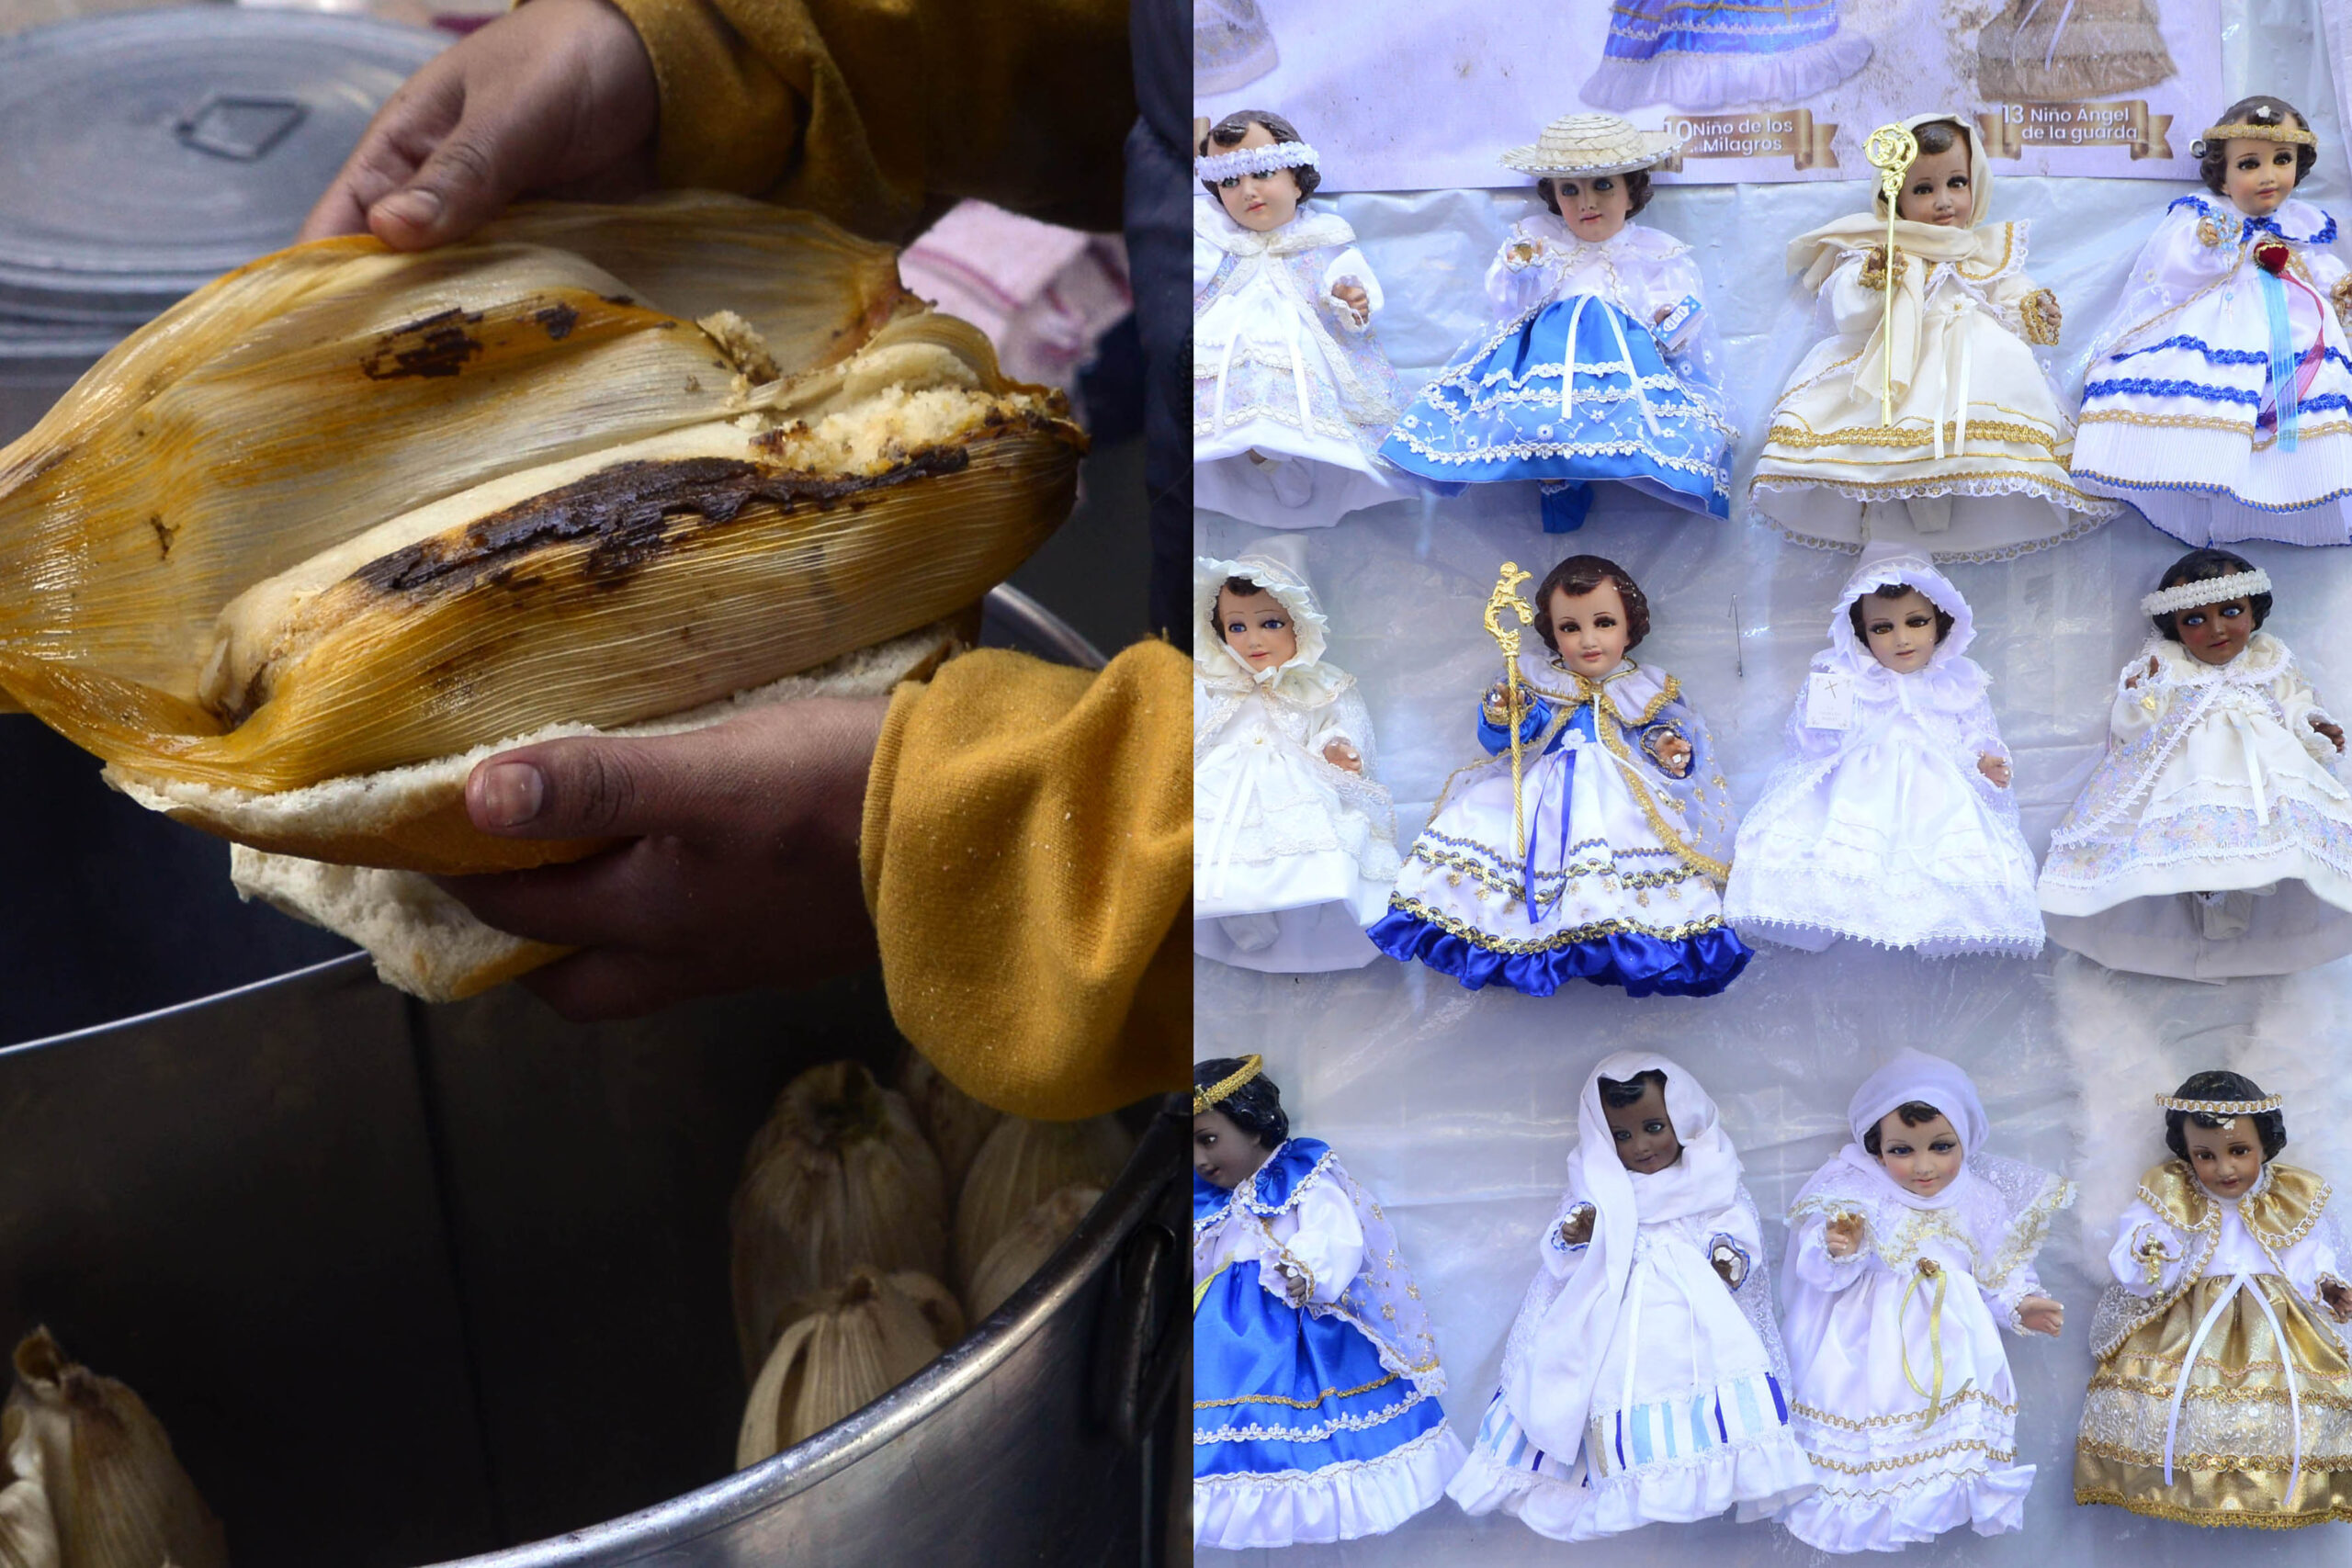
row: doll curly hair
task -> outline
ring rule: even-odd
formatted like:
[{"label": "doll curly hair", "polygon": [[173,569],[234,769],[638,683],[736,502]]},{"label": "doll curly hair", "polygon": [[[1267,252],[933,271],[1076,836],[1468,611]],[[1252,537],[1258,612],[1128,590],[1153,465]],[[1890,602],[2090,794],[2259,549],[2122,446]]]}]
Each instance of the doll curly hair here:
[{"label": "doll curly hair", "polygon": [[[1653,192],[1650,174],[1645,169],[1617,175],[1591,176],[1595,178],[1616,178],[1624,183],[1629,197],[1628,220],[1637,215],[1648,205]],[[1556,216],[1561,214],[1556,189],[1557,176],[1547,176],[1537,181],[1536,192],[1548,209]]]},{"label": "doll curly hair", "polygon": [[1590,592],[1606,581],[1617,587],[1625,609],[1628,634],[1625,649],[1629,652],[1645,637],[1651,624],[1645,597],[1629,572],[1615,563],[1599,556],[1578,555],[1564,558],[1545,575],[1536,593],[1534,628],[1546,647],[1558,653],[1550,605],[1555,591],[1575,597]]},{"label": "doll curly hair", "polygon": [[[2257,95],[2239,100],[2222,113],[2216,124],[2287,125],[2307,131],[2311,129],[2308,119],[2285,100],[2267,95]],[[2201,139],[2193,145],[2191,153],[2199,159],[2199,170],[2204,184],[2216,195],[2224,194],[2227,141],[2209,142]],[[2316,163],[2316,146],[2300,144],[2296,145],[2296,183],[2300,186]]]},{"label": "doll curly hair", "polygon": [[[2173,1093],[2175,1099],[2222,1101],[2258,1101],[2266,1096],[2251,1078],[2231,1071],[2208,1070],[2193,1074]],[[2186,1162],[2189,1157],[2184,1127],[2191,1122],[2209,1130],[2224,1128],[2238,1118],[2169,1110],[2165,1112],[2165,1142],[2175,1156]],[[2282,1110],[2250,1113],[2266,1164],[2269,1163],[2288,1143]]]},{"label": "doll curly hair", "polygon": [[[1859,595],[1848,607],[1849,618],[1856,639],[1867,649],[1868,636],[1865,626],[1865,603],[1870,600],[1887,602],[1898,600],[1914,592],[1921,592],[1911,584],[1898,581],[1876,586]],[[1937,644],[1940,646],[1955,625],[1954,616],[1929,600],[1929,606],[1935,616]]]},{"label": "doll curly hair", "polygon": [[1228,576],[1220,585],[1218,595],[1213,596],[1207,611],[1210,622],[1220,642],[1227,641],[1223,617],[1218,603],[1223,594],[1229,593],[1238,598],[1248,598],[1270,591],[1252,580],[1238,576]]},{"label": "doll curly hair", "polygon": [[[1245,138],[1253,125],[1262,125],[1276,142],[1300,142],[1305,140],[1285,118],[1269,111],[1245,108],[1225,116],[1201,140],[1196,149],[1200,156],[1212,156],[1212,147],[1219,151],[1230,151]],[[1289,170],[1297,186],[1302,203],[1320,186],[1319,171],[1312,165],[1297,165]],[[1203,187],[1214,197],[1219,189],[1218,182],[1203,180]]]},{"label": "doll curly hair", "polygon": [[[1227,1117],[1236,1128],[1271,1151],[1289,1137],[1289,1121],[1281,1104],[1279,1087],[1261,1070],[1215,1105],[1214,1109]],[[1217,1084],[1242,1067],[1242,1058],[1215,1058],[1195,1062],[1194,1089],[1201,1089]]]},{"label": "doll curly hair", "polygon": [[1619,1080],[1602,1077],[1597,1078],[1599,1092],[1604,1106],[1613,1109],[1623,1109],[1639,1101],[1648,1088],[1655,1087],[1663,1096],[1667,1083],[1667,1076],[1661,1069],[1652,1068],[1640,1071],[1630,1079]]},{"label": "doll curly hair", "polygon": [[[1902,1102],[1893,1112],[1906,1128],[1923,1125],[1944,1115],[1939,1108],[1923,1101]],[[1880,1123],[1874,1123],[1864,1132],[1862,1145],[1867,1153],[1875,1157],[1883,1157],[1883,1143]]]},{"label": "doll curly hair", "polygon": [[[2224,578],[2255,570],[2254,565],[2236,554],[2224,550],[2206,548],[2189,552],[2166,570],[2157,586],[2159,591],[2179,585]],[[2154,628],[2166,639],[2178,643],[2177,612],[2167,612],[2150,616]],[[2275,600],[2271,592],[2260,592],[2250,597],[2255,628],[2259,629],[2267,619]]]}]

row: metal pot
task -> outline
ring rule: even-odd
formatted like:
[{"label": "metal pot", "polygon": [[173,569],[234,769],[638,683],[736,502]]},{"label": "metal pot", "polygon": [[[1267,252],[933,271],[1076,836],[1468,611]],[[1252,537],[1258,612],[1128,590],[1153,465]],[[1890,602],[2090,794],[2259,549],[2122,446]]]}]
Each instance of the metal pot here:
[{"label": "metal pot", "polygon": [[[1163,1540],[1169,1453],[1152,1421],[1181,1366],[1177,1213],[1188,1126],[1181,1101],[1136,1109],[1139,1151],[1086,1223],[1027,1287],[939,1361],[867,1411],[746,1472],[728,1474],[744,1392],[728,1301],[726,1208],[744,1146],[777,1089],[802,1066],[847,1055],[885,1068],[899,1047],[874,974],[800,995],[723,998],[623,1025],[570,1027],[512,987],[456,1007],[426,1008],[377,985],[356,956],[119,1023],[0,1051],[0,1330],[48,1324],[74,1356],[136,1388],[170,1429],[183,1461],[227,1527],[238,1568],[390,1568],[488,1551],[480,1565],[1156,1562]],[[1015,593],[991,601],[992,638],[1093,651]]]}]

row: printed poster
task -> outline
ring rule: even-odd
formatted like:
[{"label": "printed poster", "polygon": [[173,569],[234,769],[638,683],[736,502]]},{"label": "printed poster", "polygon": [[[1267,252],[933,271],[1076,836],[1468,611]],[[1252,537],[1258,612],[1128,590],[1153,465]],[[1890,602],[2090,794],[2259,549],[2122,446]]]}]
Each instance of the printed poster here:
[{"label": "printed poster", "polygon": [[1374,8],[1358,0],[1195,0],[1195,113],[1215,118],[1239,107],[1262,107],[1291,117],[1318,151],[1327,191],[1485,187],[1521,183],[1496,162],[1504,150],[1532,142],[1548,120],[1577,111],[1618,113],[1645,130],[1672,129],[1687,138],[1680,161],[1657,177],[1693,184],[1860,178],[1871,173],[1861,148],[1872,128],[1928,110],[1948,109],[1978,130],[1997,174],[2195,179],[2191,144],[2221,111],[2219,0],[1458,0]]}]

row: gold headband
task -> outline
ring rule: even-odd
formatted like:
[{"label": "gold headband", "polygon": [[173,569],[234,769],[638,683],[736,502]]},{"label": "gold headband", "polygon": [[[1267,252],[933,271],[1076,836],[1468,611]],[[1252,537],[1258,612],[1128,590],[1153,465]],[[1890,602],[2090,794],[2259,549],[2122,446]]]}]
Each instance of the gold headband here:
[{"label": "gold headband", "polygon": [[2232,139],[2262,140],[2316,147],[2317,139],[2314,133],[2282,121],[2278,126],[2240,122],[2210,127],[2203,133],[2202,141],[2214,146]]},{"label": "gold headband", "polygon": [[1256,1053],[1243,1057],[1239,1067],[1226,1078],[1204,1089],[1196,1088],[1193,1099],[1193,1113],[1197,1115],[1205,1112],[1259,1075],[1262,1068],[1262,1057]]},{"label": "gold headband", "polygon": [[2283,1095],[2272,1094],[2256,1100],[2196,1100],[2160,1095],[2154,1098],[2159,1108],[2169,1111],[2231,1118],[2247,1116],[2278,1111],[2283,1106]]}]

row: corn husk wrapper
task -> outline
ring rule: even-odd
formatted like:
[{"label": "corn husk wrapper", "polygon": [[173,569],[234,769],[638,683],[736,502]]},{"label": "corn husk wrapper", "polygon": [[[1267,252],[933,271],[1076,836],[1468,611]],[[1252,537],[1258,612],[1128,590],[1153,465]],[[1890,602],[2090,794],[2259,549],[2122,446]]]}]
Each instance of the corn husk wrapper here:
[{"label": "corn husk wrapper", "polygon": [[990,1247],[976,1269],[964,1301],[970,1319],[977,1324],[1009,1299],[1039,1270],[1101,1199],[1103,1190],[1091,1185],[1071,1185],[1058,1190],[1034,1207]]},{"label": "corn husk wrapper", "polygon": [[0,1489],[0,1568],[62,1568],[59,1541],[45,1487],[40,1451],[23,1411],[0,1411],[0,1450],[6,1461]]},{"label": "corn husk wrapper", "polygon": [[921,1272],[858,1269],[841,1286],[803,1303],[755,1380],[739,1435],[737,1468],[747,1468],[844,1419],[905,1381],[961,1338],[965,1324],[953,1296],[934,1280]]},{"label": "corn husk wrapper", "polygon": [[880,1087],[860,1063],[839,1062],[809,1069],[787,1085],[751,1145],[730,1212],[732,1281],[736,1324],[747,1379],[756,1376],[796,1305],[842,1283],[856,1267],[918,1270],[935,1277],[945,1270],[949,1209],[938,1161],[902,1097]]},{"label": "corn husk wrapper", "polygon": [[0,1429],[8,1437],[12,1467],[20,1438],[38,1450],[40,1478],[54,1524],[61,1568],[227,1568],[224,1534],[176,1460],[163,1427],[128,1386],[71,1362],[44,1327],[19,1342],[14,1355],[16,1380],[0,1419]]},{"label": "corn husk wrapper", "polygon": [[1004,1114],[982,1104],[959,1089],[919,1052],[909,1047],[899,1075],[899,1091],[906,1098],[940,1159],[950,1192],[957,1192],[981,1145]]},{"label": "corn husk wrapper", "polygon": [[810,217],[697,193],[634,207],[526,207],[457,246],[401,255],[365,237],[322,242],[266,257],[202,288],[108,354],[30,433],[0,452],[0,693],[107,761],[109,778],[149,804],[266,852],[439,873],[493,870],[576,857],[594,844],[534,845],[396,822],[322,831],[298,817],[271,829],[217,807],[435,759],[559,723],[613,728],[688,709],[911,630],[977,602],[1067,514],[1083,442],[1057,395],[1007,382],[977,330],[923,308],[898,287],[893,254]]},{"label": "corn husk wrapper", "polygon": [[977,1155],[959,1194],[956,1214],[955,1252],[958,1288],[967,1299],[972,1299],[978,1269],[995,1245],[1037,1205],[1058,1190],[1074,1184],[1107,1189],[1122,1170],[1133,1147],[1133,1139],[1115,1119],[1107,1115],[1078,1122],[1050,1122],[1006,1117],[990,1134]]}]

